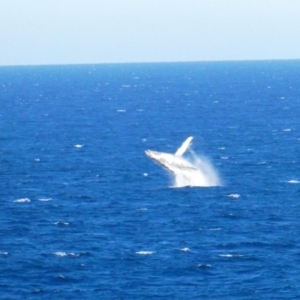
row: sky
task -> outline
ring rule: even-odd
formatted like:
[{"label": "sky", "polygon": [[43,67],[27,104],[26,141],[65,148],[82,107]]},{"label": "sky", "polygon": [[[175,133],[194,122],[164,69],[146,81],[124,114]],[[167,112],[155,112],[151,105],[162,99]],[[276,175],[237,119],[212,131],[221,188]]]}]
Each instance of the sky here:
[{"label": "sky", "polygon": [[300,59],[300,0],[0,0],[0,65],[27,65],[105,63],[151,62],[243,60],[280,59]]}]

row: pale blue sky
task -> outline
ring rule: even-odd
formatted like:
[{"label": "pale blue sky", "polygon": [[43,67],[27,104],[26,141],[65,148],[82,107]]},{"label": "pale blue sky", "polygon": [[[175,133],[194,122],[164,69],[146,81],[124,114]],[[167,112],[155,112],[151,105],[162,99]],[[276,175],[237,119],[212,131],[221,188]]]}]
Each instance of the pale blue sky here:
[{"label": "pale blue sky", "polygon": [[62,64],[79,63],[142,62],[187,61],[277,59],[300,59],[300,0],[0,0],[0,65]]}]

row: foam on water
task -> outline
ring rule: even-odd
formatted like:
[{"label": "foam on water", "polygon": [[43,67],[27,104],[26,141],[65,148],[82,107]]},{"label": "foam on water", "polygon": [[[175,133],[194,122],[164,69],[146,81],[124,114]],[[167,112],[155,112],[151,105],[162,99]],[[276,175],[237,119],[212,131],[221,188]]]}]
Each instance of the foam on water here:
[{"label": "foam on water", "polygon": [[300,181],[296,180],[289,180],[288,183],[296,184],[300,183]]},{"label": "foam on water", "polygon": [[178,168],[174,174],[174,178],[173,187],[178,187],[191,186],[198,187],[196,186],[203,187],[222,186],[221,181],[216,171],[208,159],[204,157],[201,157],[191,150],[189,150],[189,158],[181,158],[190,164],[195,168],[193,169],[182,169]]},{"label": "foam on water", "polygon": [[209,231],[217,231],[222,230],[222,229],[218,227],[216,228],[207,228],[209,229],[205,228],[200,228],[197,230],[202,231],[208,230]]},{"label": "foam on water", "polygon": [[190,252],[190,249],[187,247],[180,249],[181,251],[186,252]]},{"label": "foam on water", "polygon": [[47,202],[52,200],[52,198],[39,198],[38,200],[42,202]]},{"label": "foam on water", "polygon": [[54,255],[61,257],[63,257],[69,255],[65,252],[64,252],[58,251],[60,252],[55,252]]},{"label": "foam on water", "polygon": [[211,264],[198,264],[197,267],[200,268],[211,268]]},{"label": "foam on water", "polygon": [[20,199],[15,200],[12,202],[21,203],[31,202],[32,201],[28,198],[22,198]]},{"label": "foam on water", "polygon": [[55,222],[52,224],[57,225],[61,225],[68,226],[69,224],[69,222]]},{"label": "foam on water", "polygon": [[69,252],[69,253],[61,251],[57,251],[59,252],[55,252],[54,255],[60,257],[64,257],[66,256],[77,257],[81,255],[78,253]]},{"label": "foam on water", "polygon": [[228,197],[233,198],[238,198],[241,196],[238,194],[231,194],[229,195],[228,196]]},{"label": "foam on water", "polygon": [[151,255],[156,252],[152,251],[138,251],[134,253],[137,253],[135,254],[144,255]]},{"label": "foam on water", "polygon": [[243,257],[243,255],[239,254],[220,254],[217,256],[221,257],[225,257],[229,258],[236,257]]}]

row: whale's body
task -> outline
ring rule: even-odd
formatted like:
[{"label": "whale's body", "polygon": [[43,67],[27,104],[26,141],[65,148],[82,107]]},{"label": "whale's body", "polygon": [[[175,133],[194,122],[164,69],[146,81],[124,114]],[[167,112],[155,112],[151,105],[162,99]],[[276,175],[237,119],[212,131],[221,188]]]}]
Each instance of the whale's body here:
[{"label": "whale's body", "polygon": [[175,154],[171,154],[163,152],[159,152],[150,150],[145,151],[146,155],[165,168],[169,171],[176,174],[179,170],[190,170],[188,171],[198,170],[195,167],[182,157],[182,156],[189,147],[193,138],[194,137],[188,137],[176,152]]},{"label": "whale's body", "polygon": [[193,158],[192,162],[183,157],[183,154],[187,151],[190,146],[193,137],[188,137],[174,154],[150,150],[146,150],[145,152],[147,156],[166,169],[174,175],[174,184],[176,187],[193,186],[215,186],[219,185],[219,180],[217,176],[209,163],[204,161],[197,157]]}]

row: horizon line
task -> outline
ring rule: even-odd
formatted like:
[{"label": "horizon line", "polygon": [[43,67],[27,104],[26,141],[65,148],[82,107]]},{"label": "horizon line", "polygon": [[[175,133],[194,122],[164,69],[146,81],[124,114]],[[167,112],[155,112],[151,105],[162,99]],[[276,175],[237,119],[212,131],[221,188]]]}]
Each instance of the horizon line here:
[{"label": "horizon line", "polygon": [[127,64],[125,65],[134,64],[166,64],[175,63],[173,64],[180,63],[212,63],[221,62],[219,63],[226,62],[260,62],[266,61],[264,62],[279,61],[293,61],[300,60],[300,58],[281,58],[283,59],[278,58],[274,59],[270,58],[271,59],[241,59],[225,60],[227,59],[221,60],[182,60],[174,61],[143,61],[121,62],[97,62],[75,63],[50,63],[48,64],[44,63],[38,64],[40,63],[28,64],[8,64],[0,65],[0,69],[2,67],[31,67],[54,66],[72,66],[93,65],[116,65]]}]

